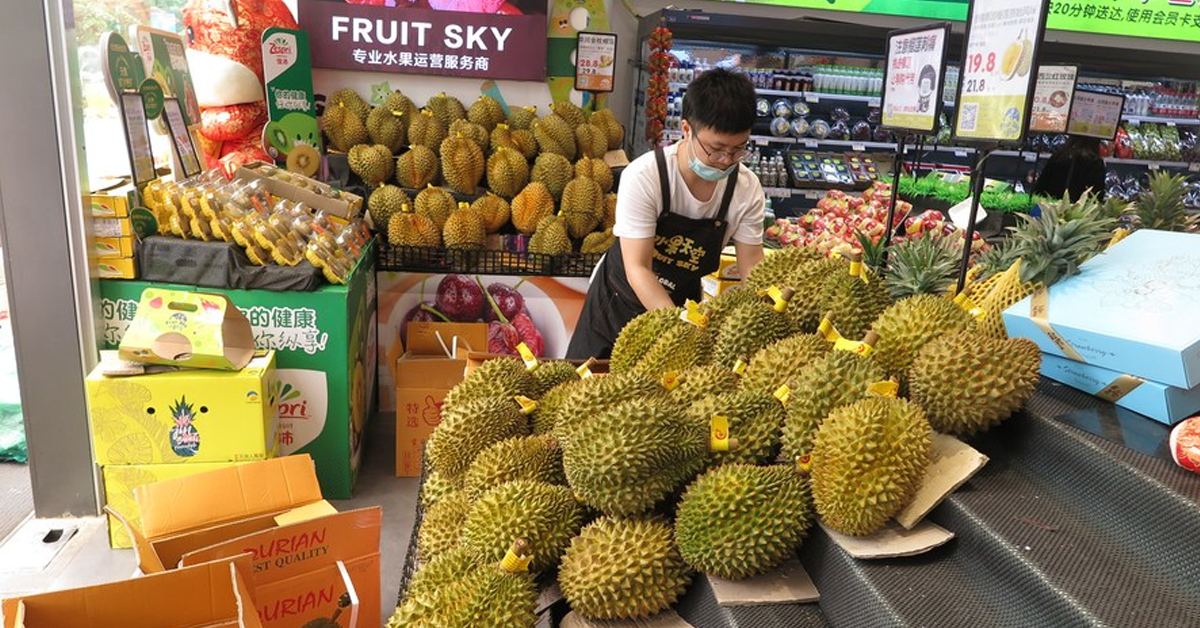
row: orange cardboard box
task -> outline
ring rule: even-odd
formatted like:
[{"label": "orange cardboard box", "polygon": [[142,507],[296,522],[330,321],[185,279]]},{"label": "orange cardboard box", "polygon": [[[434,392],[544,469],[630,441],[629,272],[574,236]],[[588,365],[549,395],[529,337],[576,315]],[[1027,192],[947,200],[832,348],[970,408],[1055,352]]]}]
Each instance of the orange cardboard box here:
[{"label": "orange cardboard box", "polygon": [[397,433],[396,476],[401,477],[421,476],[421,457],[424,444],[441,419],[441,405],[448,391],[464,379],[468,363],[466,355],[473,348],[485,348],[487,344],[487,325],[482,323],[451,323],[409,322],[404,354],[396,358],[394,372],[397,396]]},{"label": "orange cardboard box", "polygon": [[247,575],[251,569],[249,556],[243,555],[231,560],[227,559],[146,577],[113,583],[4,600],[1,606],[5,628],[63,628],[68,626],[142,628],[264,628],[253,609],[258,608],[247,584]]}]

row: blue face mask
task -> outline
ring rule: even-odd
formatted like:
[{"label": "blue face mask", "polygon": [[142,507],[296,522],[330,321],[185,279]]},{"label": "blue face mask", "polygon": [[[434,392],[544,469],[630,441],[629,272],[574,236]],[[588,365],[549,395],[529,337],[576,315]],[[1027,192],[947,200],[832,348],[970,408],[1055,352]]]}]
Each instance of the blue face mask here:
[{"label": "blue face mask", "polygon": [[[724,170],[705,164],[698,159],[695,148],[689,143],[689,151],[691,154],[689,165],[690,169],[698,176],[707,181],[714,182],[722,180],[731,174],[739,165],[737,162]],[[694,136],[690,139],[695,140]]]}]

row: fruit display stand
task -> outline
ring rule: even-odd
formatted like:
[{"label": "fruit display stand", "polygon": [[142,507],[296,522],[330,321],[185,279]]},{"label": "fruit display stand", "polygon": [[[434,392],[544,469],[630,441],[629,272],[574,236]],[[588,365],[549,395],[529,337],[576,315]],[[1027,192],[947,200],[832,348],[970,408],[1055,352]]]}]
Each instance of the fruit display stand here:
[{"label": "fruit display stand", "polygon": [[373,245],[366,250],[344,286],[327,284],[312,292],[275,292],[260,290],[233,290],[114,280],[101,282],[102,341],[106,348],[116,348],[134,316],[141,293],[150,286],[224,294],[248,316],[259,348],[276,350],[279,386],[281,454],[308,453],[314,458],[324,495],[341,500],[352,496],[363,449],[364,429],[373,409],[376,374],[376,251]]}]

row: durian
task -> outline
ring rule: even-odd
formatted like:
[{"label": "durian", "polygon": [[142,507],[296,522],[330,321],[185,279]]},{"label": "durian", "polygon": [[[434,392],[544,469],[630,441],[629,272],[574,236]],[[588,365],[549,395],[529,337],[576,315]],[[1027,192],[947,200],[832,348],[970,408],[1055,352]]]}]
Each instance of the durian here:
[{"label": "durian", "polygon": [[532,373],[537,383],[536,389],[532,393],[534,397],[539,399],[552,389],[564,383],[577,381],[581,378],[573,364],[560,360],[551,360],[540,364],[538,368]]},{"label": "durian", "polygon": [[453,476],[447,476],[426,467],[425,478],[420,488],[422,508],[428,509],[447,496],[462,490],[465,476],[461,475]]},{"label": "durian", "polygon": [[486,242],[487,233],[483,217],[479,214],[466,203],[459,203],[459,207],[448,217],[443,230],[443,241],[446,247],[452,249],[484,249]]},{"label": "durian", "polygon": [[696,325],[685,323],[673,327],[662,334],[638,362],[633,371],[656,380],[669,372],[676,372],[710,363],[713,347],[713,338],[707,330]]},{"label": "durian", "polygon": [[545,255],[564,255],[572,252],[572,247],[565,223],[560,217],[552,215],[544,218],[539,222],[533,235],[529,241],[527,249],[530,253]]},{"label": "durian", "polygon": [[422,189],[436,182],[439,176],[440,168],[438,158],[434,150],[427,146],[415,144],[397,159],[396,174],[398,183],[403,187],[411,189]]},{"label": "durian", "polygon": [[527,234],[534,233],[539,223],[545,218],[553,215],[555,210],[555,200],[544,184],[535,181],[527,185],[513,200],[511,204],[511,212],[512,222],[515,228],[522,233]]},{"label": "durian", "polygon": [[343,88],[335,91],[327,97],[327,110],[331,107],[344,107],[362,122],[365,122],[370,112],[370,106],[355,90],[348,88]]},{"label": "durian", "polygon": [[430,98],[427,102],[426,107],[442,124],[444,128],[449,128],[454,121],[466,118],[466,110],[462,103],[456,97],[446,95],[444,92]]},{"label": "durian", "polygon": [[786,415],[781,437],[784,458],[791,462],[808,455],[811,451],[813,440],[821,424],[832,410],[840,406],[857,402],[866,396],[870,386],[884,379],[884,372],[874,362],[853,353],[838,350],[817,359],[788,381],[789,390],[786,407]]},{"label": "durian", "polygon": [[487,181],[489,189],[494,193],[502,197],[511,199],[517,195],[529,182],[530,171],[528,163],[523,155],[512,149],[500,146],[487,160]]},{"label": "durian", "polygon": [[426,216],[412,212],[408,205],[404,205],[401,211],[393,214],[388,223],[387,236],[389,244],[396,246],[429,247],[436,247],[441,246],[441,230],[434,221]]},{"label": "durian", "polygon": [[571,239],[581,239],[596,229],[604,217],[604,194],[599,184],[592,179],[582,178],[576,178],[569,182],[563,192],[561,203],[561,212],[567,227]]},{"label": "durian", "polygon": [[548,434],[533,436],[512,438],[493,444],[478,455],[465,475],[463,492],[468,500],[477,500],[488,490],[503,483],[516,480],[532,480],[565,486],[566,481],[562,466],[562,453],[556,441]]},{"label": "durian", "polygon": [[760,464],[769,463],[778,456],[780,432],[785,416],[783,404],[769,392],[741,390],[708,397],[687,407],[687,416],[704,429],[708,428],[713,417],[718,415],[728,419],[730,436],[737,439],[737,447],[729,451],[713,451],[711,457],[713,465],[733,463]]},{"label": "durian", "polygon": [[555,387],[542,396],[533,415],[532,424],[532,433],[535,435],[548,434],[552,432],[560,408],[579,383],[578,381],[564,383]]},{"label": "durian", "polygon": [[594,232],[586,236],[581,244],[580,252],[584,254],[595,254],[607,252],[616,241],[616,239],[610,227],[605,230]]},{"label": "durian", "polygon": [[472,508],[471,502],[463,493],[455,493],[440,500],[424,513],[418,533],[418,553],[421,560],[425,562],[458,546],[468,516]]},{"label": "durian", "polygon": [[411,205],[411,201],[402,189],[393,185],[383,185],[372,191],[368,199],[368,213],[377,232],[385,232],[388,228],[391,217],[398,212],[406,205]]},{"label": "durian", "polygon": [[640,400],[644,403],[655,403],[665,400],[666,391],[658,380],[635,373],[595,375],[572,387],[571,393],[560,404],[554,420],[553,433],[564,449],[583,424],[599,419],[603,413],[629,401]]},{"label": "durian", "polygon": [[531,130],[533,124],[537,119],[537,108],[532,106],[525,107],[516,107],[511,109],[507,122],[508,126],[515,130]]},{"label": "durian", "polygon": [[531,170],[531,181],[543,183],[556,200],[560,198],[566,186],[574,177],[574,171],[569,160],[561,155],[554,153],[543,153],[537,157]]},{"label": "durian", "polygon": [[497,125],[504,122],[507,117],[498,101],[489,96],[481,95],[468,109],[466,114],[469,121],[482,127],[490,133]]},{"label": "durian", "polygon": [[381,145],[373,145],[361,144],[351,148],[348,154],[348,161],[351,171],[362,179],[364,183],[371,187],[376,187],[393,176],[395,164],[391,151],[388,147]]},{"label": "durian", "polygon": [[624,128],[616,119],[611,110],[603,109],[594,112],[588,119],[589,123],[600,127],[604,130],[608,145],[608,150],[616,150],[622,147],[624,136]]},{"label": "durian", "polygon": [[759,350],[790,335],[792,331],[791,322],[786,314],[786,307],[791,298],[792,291],[789,287],[781,290],[782,296],[782,311],[779,303],[767,303],[767,297],[746,302],[734,308],[722,322],[717,332],[713,362],[719,365],[731,368],[740,360],[748,362]]},{"label": "durian", "polygon": [[[535,623],[538,589],[531,575],[516,561],[475,565],[466,551],[458,549],[446,553],[420,569],[414,577],[403,603],[387,623],[387,628],[464,628],[478,626],[493,628],[527,628]],[[512,545],[514,552],[526,553],[524,539],[518,539]]]},{"label": "durian", "polygon": [[463,548],[456,548],[435,557],[421,566],[413,576],[405,595],[404,603],[398,607],[387,623],[387,628],[410,628],[430,625],[424,622],[432,621],[431,616],[438,608],[447,605],[448,601],[444,596],[464,578],[478,568],[470,555]]},{"label": "durian", "polygon": [[338,103],[331,101],[331,105],[327,106],[321,120],[322,128],[329,140],[332,147],[340,152],[347,152],[354,146],[368,142],[370,138],[365,124],[350,108]]},{"label": "durian", "polygon": [[565,121],[572,129],[587,122],[587,113],[580,107],[569,100],[557,101],[551,105],[551,110]]},{"label": "durian", "polygon": [[671,607],[682,596],[691,580],[691,571],[684,562],[675,543],[670,525],[654,520],[602,518],[588,525],[570,544],[563,557],[558,580],[564,596],[573,610],[586,618],[600,620],[637,619],[652,616]]},{"label": "durian", "polygon": [[511,357],[486,360],[479,368],[471,372],[464,380],[449,391],[444,400],[443,410],[469,400],[490,397],[532,396],[537,389],[537,381],[520,359]]},{"label": "durian", "polygon": [[519,479],[497,485],[483,494],[475,504],[464,526],[461,543],[481,562],[497,561],[503,558],[513,539],[519,537],[527,539],[532,547],[531,571],[536,573],[555,567],[571,540],[580,531],[583,515],[582,508],[567,487],[533,480]]},{"label": "durian", "polygon": [[466,194],[474,194],[483,178],[485,167],[485,162],[483,152],[476,143],[460,135],[449,137],[442,142],[440,149],[443,177],[447,185],[456,191]]},{"label": "durian", "polygon": [[467,471],[477,455],[489,446],[507,438],[527,435],[529,431],[529,420],[521,412],[519,404],[512,397],[486,397],[443,407],[441,422],[427,441],[427,452],[432,468],[440,473],[453,475]]},{"label": "durian", "polygon": [[577,152],[575,135],[573,129],[561,116],[553,112],[538,119],[532,127],[541,152],[558,154],[570,161],[575,159]]},{"label": "durian", "polygon": [[832,349],[832,345],[824,337],[814,334],[797,334],[784,339],[762,349],[751,359],[740,383],[742,390],[756,390],[772,393],[812,362],[824,356]]},{"label": "durian", "polygon": [[460,135],[470,140],[476,144],[484,155],[488,153],[490,146],[490,135],[488,131],[482,127],[466,120],[457,120],[448,128],[448,137],[454,137]]},{"label": "durian", "polygon": [[[812,333],[818,330],[819,323],[829,311],[825,306],[824,292],[826,284],[831,278],[848,275],[848,264],[843,260],[823,259],[818,261],[801,264],[793,274],[793,284],[787,284],[799,287],[788,308],[788,314],[792,321],[793,329],[799,333]],[[861,337],[861,335],[855,336],[848,331],[843,334],[848,337]]]},{"label": "durian", "polygon": [[737,374],[731,369],[713,365],[705,365],[685,370],[677,374],[676,386],[669,393],[670,400],[679,407],[687,407],[711,395],[716,395],[736,391],[739,382]]},{"label": "durian", "polygon": [[511,207],[509,201],[489,192],[472,203],[472,207],[483,218],[487,234],[496,233],[509,223],[511,218]]},{"label": "durian", "polygon": [[765,289],[773,285],[799,285],[797,273],[801,266],[810,262],[824,260],[824,255],[814,247],[785,247],[769,252],[752,270],[749,276],[745,278],[747,286],[756,289]]},{"label": "durian", "polygon": [[875,320],[891,303],[890,294],[882,280],[860,263],[851,262],[847,272],[834,273],[825,280],[821,296],[821,308],[834,314],[837,329],[844,336],[850,338],[860,338],[868,331]]},{"label": "durian", "polygon": [[580,157],[603,158],[608,150],[608,140],[604,131],[596,126],[588,124],[580,124],[575,129],[575,135],[578,154]]},{"label": "durian", "polygon": [[605,198],[606,204],[605,219],[604,217],[603,225],[606,229],[610,230],[615,227],[616,221],[617,195],[614,193],[608,193]]},{"label": "durian", "polygon": [[515,150],[523,155],[527,161],[535,158],[538,150],[536,139],[531,131],[526,129],[513,129],[506,124],[499,124],[492,132],[490,136],[490,143],[493,148],[506,147]]},{"label": "durian", "polygon": [[415,115],[419,113],[419,109],[410,98],[409,98],[399,90],[394,90],[387,98],[382,106],[385,110],[395,112],[400,112],[400,119],[406,129]]},{"label": "durian", "polygon": [[920,406],[903,399],[873,397],[834,410],[824,422],[818,432],[812,454],[811,480],[814,503],[824,523],[834,530],[847,535],[858,536],[872,534],[911,500],[925,475],[931,444],[931,428]]},{"label": "durian", "polygon": [[448,133],[448,126],[436,117],[428,109],[422,109],[411,122],[408,131],[408,139],[410,143],[427,147],[435,152],[439,150],[442,143],[446,138]]},{"label": "durian", "polygon": [[581,158],[576,162],[574,171],[576,179],[581,177],[591,179],[597,182],[600,186],[604,194],[608,194],[612,191],[614,180],[612,169],[603,159],[587,157],[586,156]]},{"label": "durian", "polygon": [[404,112],[397,110],[390,110],[381,106],[373,109],[367,119],[367,127],[371,143],[386,146],[393,155],[399,152],[406,142],[407,134],[407,127],[402,118]]},{"label": "durian", "polygon": [[564,467],[571,489],[587,504],[607,514],[615,516],[637,516],[648,511],[694,476],[705,464],[709,451],[709,427],[700,426],[663,404],[637,400],[620,404],[579,425],[564,444]]},{"label": "durian", "polygon": [[443,229],[451,213],[456,209],[457,205],[452,195],[444,189],[430,185],[418,193],[414,202],[414,211],[419,215],[426,217],[436,225],[439,230]]},{"label": "durian", "polygon": [[941,337],[925,345],[918,353],[909,372],[910,398],[922,407],[934,430],[945,433],[959,435],[986,431],[1018,411],[1032,395],[1038,381],[1041,358],[1038,346],[1028,339],[1020,338],[1002,340],[984,336],[973,330]]},{"label": "durian", "polygon": [[792,465],[763,467],[735,464],[714,469],[701,476],[686,490],[678,507],[675,525],[676,537],[682,557],[696,570],[724,579],[739,580],[765,573],[779,566],[799,548],[812,522],[812,503],[807,479]]},{"label": "durian", "polygon": [[[757,290],[750,289],[740,285],[727,290],[716,297],[708,298],[701,304],[702,313],[708,317],[708,325],[710,329],[720,330],[731,313],[746,304],[761,300]],[[789,310],[796,305],[791,303]]]},{"label": "durian", "polygon": [[635,317],[620,331],[612,349],[610,361],[610,369],[614,374],[633,370],[658,339],[668,330],[678,325],[688,324],[680,320],[681,308],[662,308],[647,311]]},{"label": "durian", "polygon": [[900,301],[883,312],[871,327],[880,337],[871,356],[889,376],[904,377],[920,349],[929,342],[942,336],[966,330],[976,325],[974,319],[965,311],[949,299],[932,295],[919,295]]}]

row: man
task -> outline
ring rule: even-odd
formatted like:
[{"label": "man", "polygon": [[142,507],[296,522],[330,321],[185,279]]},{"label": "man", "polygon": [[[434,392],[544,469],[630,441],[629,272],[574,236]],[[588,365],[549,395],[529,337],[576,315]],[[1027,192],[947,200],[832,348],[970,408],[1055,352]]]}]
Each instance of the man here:
[{"label": "man", "polygon": [[701,75],[689,84],[683,104],[682,140],[676,144],[644,154],[629,164],[621,175],[614,232],[618,239],[595,270],[581,315],[567,352],[568,359],[608,358],[618,334],[631,319],[648,310],[678,306],[701,297],[701,277],[718,269],[721,251],[732,240],[736,249],[738,269],[744,278],[763,257],[762,241],[765,197],[757,176],[740,163],[749,154],[748,143],[756,115],[756,91],[747,76],[716,68]]}]

